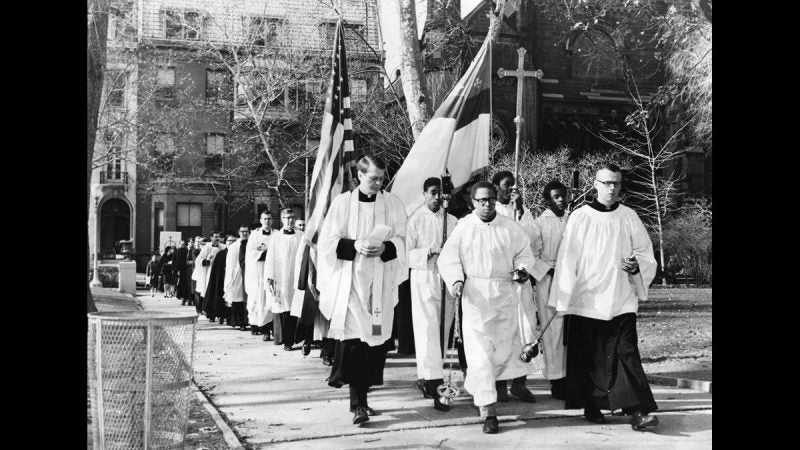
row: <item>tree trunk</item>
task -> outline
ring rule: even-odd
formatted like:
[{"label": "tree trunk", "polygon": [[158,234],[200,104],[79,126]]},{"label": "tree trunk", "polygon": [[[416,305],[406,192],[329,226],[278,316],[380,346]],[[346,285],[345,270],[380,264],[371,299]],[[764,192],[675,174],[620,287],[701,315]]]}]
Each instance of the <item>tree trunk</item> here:
[{"label": "tree trunk", "polygon": [[[424,76],[422,58],[418,40],[415,4],[415,0],[398,0],[397,2],[391,1],[384,1],[378,2],[377,7],[382,27],[387,43],[385,47],[388,59],[399,54],[401,58],[400,70],[408,117],[412,125],[412,131],[415,141],[418,136],[430,118],[432,108],[426,80]],[[400,45],[391,45],[394,40]]]},{"label": "tree trunk", "polygon": [[[87,186],[85,202],[87,213],[90,206],[90,186],[94,151],[95,139],[97,130],[101,95],[103,87],[104,71],[106,60],[106,52],[108,17],[108,0],[88,0],[88,10],[90,14],[87,37],[87,159],[86,176]],[[93,312],[97,311],[87,279],[87,312]],[[87,266],[91,267],[89,241],[87,238],[86,253]]]}]

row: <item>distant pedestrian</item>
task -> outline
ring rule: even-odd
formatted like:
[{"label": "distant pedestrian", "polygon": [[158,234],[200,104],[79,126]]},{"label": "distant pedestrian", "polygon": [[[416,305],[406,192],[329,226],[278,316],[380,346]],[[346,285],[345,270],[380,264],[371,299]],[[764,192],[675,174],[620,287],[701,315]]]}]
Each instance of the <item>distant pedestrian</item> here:
[{"label": "distant pedestrian", "polygon": [[161,259],[160,266],[161,264],[161,275],[163,279],[165,295],[165,298],[173,298],[175,293],[174,291],[176,282],[174,258],[174,247],[170,246],[166,246],[164,254]]},{"label": "distant pedestrian", "polygon": [[157,291],[160,275],[159,255],[154,253],[152,256],[150,261],[148,261],[146,268],[146,274],[145,274],[147,282],[146,283],[150,290],[150,296],[154,298]]}]

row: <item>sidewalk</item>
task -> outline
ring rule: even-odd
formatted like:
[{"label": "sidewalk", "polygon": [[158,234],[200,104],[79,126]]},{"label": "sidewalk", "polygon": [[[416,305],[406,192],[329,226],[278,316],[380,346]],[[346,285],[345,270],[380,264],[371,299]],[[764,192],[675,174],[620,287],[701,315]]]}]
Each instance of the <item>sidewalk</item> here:
[{"label": "sidewalk", "polygon": [[[631,431],[626,417],[609,417],[610,425],[594,425],[582,419],[580,410],[563,410],[563,402],[551,399],[548,382],[539,374],[528,378],[528,385],[537,397],[537,403],[529,404],[513,400],[498,407],[502,431],[497,435],[484,435],[481,431],[481,421],[471,402],[471,397],[463,393],[455,401],[450,412],[442,413],[433,409],[431,400],[423,398],[414,385],[416,371],[414,357],[399,357],[392,351],[387,361],[383,386],[375,387],[370,394],[370,406],[382,413],[361,426],[353,426],[349,412],[347,388],[339,389],[328,387],[326,381],[330,368],[322,365],[315,348],[307,358],[300,351],[286,352],[272,342],[263,342],[260,337],[211,322],[201,316],[198,321],[194,365],[196,382],[247,448],[260,448],[266,445],[277,448],[422,448],[442,446],[451,448],[486,447],[507,448],[536,446],[549,448],[585,446],[615,448],[651,447],[658,448],[707,448],[711,446],[712,397],[710,393],[680,387],[655,384],[651,386],[659,408],[660,427],[645,433]],[[178,299],[150,298],[149,292],[139,291],[138,299],[145,310],[193,311],[195,307],[181,306]],[[461,372],[456,370],[454,378],[460,386],[463,382]]]}]

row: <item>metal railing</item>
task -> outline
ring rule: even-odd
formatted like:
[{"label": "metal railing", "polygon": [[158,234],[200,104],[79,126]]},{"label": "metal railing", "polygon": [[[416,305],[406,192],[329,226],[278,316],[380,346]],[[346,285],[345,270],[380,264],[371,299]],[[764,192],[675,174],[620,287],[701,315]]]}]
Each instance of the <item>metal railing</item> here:
[{"label": "metal railing", "polygon": [[125,171],[100,171],[100,184],[122,184],[127,185],[129,182],[128,177],[128,173]]}]

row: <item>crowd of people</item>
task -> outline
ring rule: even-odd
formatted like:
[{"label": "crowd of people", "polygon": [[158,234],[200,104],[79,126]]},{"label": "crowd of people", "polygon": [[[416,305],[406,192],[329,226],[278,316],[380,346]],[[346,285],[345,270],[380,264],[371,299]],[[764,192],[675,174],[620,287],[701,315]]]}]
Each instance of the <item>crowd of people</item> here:
[{"label": "crowd of people", "polygon": [[[368,405],[367,394],[371,386],[382,385],[387,352],[395,348],[394,337],[399,334],[395,317],[401,283],[408,281],[417,372],[416,388],[442,413],[450,409],[444,377],[444,349],[453,342],[458,353],[465,386],[482,418],[484,433],[498,432],[497,403],[510,401],[509,394],[524,402],[537,401],[526,385],[527,376],[539,371],[551,384],[551,396],[565,401],[565,408],[583,408],[586,420],[598,424],[607,423],[602,409],[629,415],[633,430],[643,430],[657,425],[656,404],[642,368],[636,333],[636,312],[657,269],[651,241],[637,213],[619,202],[623,172],[611,163],[597,169],[594,200],[572,211],[566,186],[554,179],[541,192],[549,208],[535,218],[515,188],[514,175],[504,170],[459,192],[447,214],[443,208],[442,179],[429,177],[420,188],[426,203],[407,217],[402,200],[383,189],[386,164],[378,158],[366,155],[357,163],[359,187],[333,198],[314,247],[308,248],[303,238],[305,223],[289,208],[281,210],[281,229],[273,229],[270,211],[261,212],[258,224],[239,226],[237,234],[215,232],[155,255],[146,268],[152,296],[162,286],[166,298],[176,297],[213,322],[250,332],[291,352],[300,342],[303,356],[319,347],[322,363],[332,367],[327,383],[336,389],[348,385],[354,425],[365,422],[377,412]],[[530,343],[542,353],[536,364],[526,363],[520,356]],[[309,265],[308,251],[316,252],[316,266]]]}]

